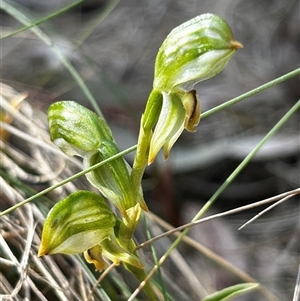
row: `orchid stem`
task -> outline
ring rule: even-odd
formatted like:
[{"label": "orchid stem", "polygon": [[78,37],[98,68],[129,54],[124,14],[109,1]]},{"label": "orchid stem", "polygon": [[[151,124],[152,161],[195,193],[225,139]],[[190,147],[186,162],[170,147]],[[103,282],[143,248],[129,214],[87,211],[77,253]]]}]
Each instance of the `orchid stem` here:
[{"label": "orchid stem", "polygon": [[133,195],[137,197],[145,169],[147,167],[149,150],[150,141],[152,137],[152,129],[155,125],[158,119],[162,104],[162,96],[159,90],[152,90],[149,96],[145,110],[144,114],[142,116],[140,129],[137,146],[137,151],[134,160],[131,176],[132,187],[133,191]]}]

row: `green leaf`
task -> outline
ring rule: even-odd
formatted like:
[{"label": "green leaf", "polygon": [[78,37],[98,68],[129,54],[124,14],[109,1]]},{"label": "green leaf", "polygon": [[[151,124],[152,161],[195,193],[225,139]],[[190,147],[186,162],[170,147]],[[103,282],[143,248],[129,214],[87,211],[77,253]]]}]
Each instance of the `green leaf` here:
[{"label": "green leaf", "polygon": [[222,290],[216,292],[202,299],[202,301],[226,301],[251,291],[258,288],[259,284],[255,283],[241,283],[243,284],[239,284],[228,287]]},{"label": "green leaf", "polygon": [[114,235],[113,228],[116,223],[116,217],[111,210],[103,198],[99,195],[95,193],[87,191],[76,191],[56,204],[49,213],[46,219],[43,230],[41,243],[38,255],[40,256],[48,254],[62,253],[67,254],[78,254],[93,247],[112,235]]}]

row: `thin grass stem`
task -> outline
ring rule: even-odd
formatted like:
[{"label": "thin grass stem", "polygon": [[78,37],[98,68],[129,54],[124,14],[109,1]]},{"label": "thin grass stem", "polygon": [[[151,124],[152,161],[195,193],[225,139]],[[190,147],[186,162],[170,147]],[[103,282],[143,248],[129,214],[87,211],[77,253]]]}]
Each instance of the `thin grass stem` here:
[{"label": "thin grass stem", "polygon": [[91,19],[87,26],[79,32],[78,36],[76,39],[75,45],[75,49],[81,45],[91,34],[94,30],[110,13],[117,5],[120,1],[121,0],[115,0],[111,1],[108,1],[104,8],[100,11],[102,12],[94,18]]},{"label": "thin grass stem", "polygon": [[25,204],[34,200],[35,199],[40,197],[45,194],[74,180],[97,168],[107,163],[125,155],[135,150],[136,146],[133,146],[117,154],[90,167],[89,168],[77,173],[73,176],[69,177],[57,184],[53,185],[50,187],[44,190],[39,192],[34,195],[15,205],[1,212],[0,213],[0,217],[1,217],[24,205]]},{"label": "thin grass stem", "polygon": [[237,229],[239,230],[242,230],[244,227],[248,225],[261,216],[275,207],[293,197],[295,195],[289,195],[273,204],[268,207],[260,212],[256,215],[241,226]]},{"label": "thin grass stem", "polygon": [[[283,202],[296,195],[300,194],[300,188],[298,188],[276,196],[260,201],[243,206],[223,212],[219,213],[206,217],[197,220],[172,229],[167,231],[148,240],[142,243],[136,247],[136,251],[137,250],[144,247],[149,244],[162,238],[174,234],[179,234],[181,231],[199,224],[215,219],[222,217],[227,216],[245,211],[251,209],[271,203],[276,202],[274,205],[278,205],[279,203]],[[150,214],[152,219],[154,215],[153,213],[147,213]],[[246,224],[237,229],[241,230]],[[271,209],[269,206],[267,209]],[[248,220],[247,224],[250,222]],[[157,220],[157,217],[154,218]],[[257,217],[259,216],[254,216]]]},{"label": "thin grass stem", "polygon": [[282,117],[279,121],[266,135],[257,145],[246,157],[240,164],[233,172],[225,181],[204,206],[194,218],[193,221],[199,219],[211,206],[215,201],[223,192],[233,181],[237,176],[246,166],[269,139],[286,123],[289,119],[300,107],[300,100],[298,100],[296,104]]},{"label": "thin grass stem", "polygon": [[[164,300],[168,300],[167,295],[167,293],[164,284],[161,270],[159,267],[158,271],[159,285],[160,283],[162,294],[163,294]],[[151,233],[149,227],[147,223],[146,217],[143,213],[143,219],[145,226],[147,238],[149,240],[151,240]],[[158,262],[158,259],[156,251],[154,246],[151,243],[151,250],[152,254],[155,264],[159,263]]]},{"label": "thin grass stem", "polygon": [[207,111],[201,114],[201,119],[203,119],[226,108],[235,104],[243,100],[261,92],[276,85],[289,79],[300,74],[300,68],[298,68],[275,79],[269,82],[258,87],[243,94],[226,102]]},{"label": "thin grass stem", "polygon": [[74,2],[69,5],[65,6],[62,8],[50,14],[35,21],[28,25],[22,27],[12,32],[2,36],[0,36],[0,40],[6,39],[7,38],[18,34],[22,32],[32,28],[43,23],[47,22],[47,21],[56,17],[62,14],[88,0],[79,0]]},{"label": "thin grass stem", "polygon": [[[89,100],[95,111],[100,117],[104,119],[104,117],[95,99],[88,88],[84,81],[78,72],[69,61],[63,53],[53,42],[41,29],[36,26],[30,28],[30,30],[48,46],[49,46],[57,56],[61,62],[70,73],[87,98]],[[32,24],[31,20],[29,19],[22,13],[6,2],[2,0],[2,8],[6,13],[10,15],[24,25],[29,26]]]}]

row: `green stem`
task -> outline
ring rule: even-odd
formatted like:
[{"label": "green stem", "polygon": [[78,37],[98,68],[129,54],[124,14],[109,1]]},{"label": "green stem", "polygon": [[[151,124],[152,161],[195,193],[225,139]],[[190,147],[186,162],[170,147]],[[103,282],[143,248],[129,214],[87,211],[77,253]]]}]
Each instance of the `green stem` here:
[{"label": "green stem", "polygon": [[[131,273],[135,275],[135,276],[140,282],[142,284],[147,275],[144,269],[139,269],[131,265],[124,263],[124,265]],[[156,300],[158,301],[159,299],[157,295],[154,291],[150,282],[147,282],[143,287],[143,291],[146,295],[148,299],[146,300],[156,301]]]},{"label": "green stem", "polygon": [[133,192],[133,196],[138,196],[139,190],[144,172],[147,166],[148,160],[149,147],[152,136],[152,129],[155,125],[158,119],[162,104],[162,96],[160,92],[156,90],[152,90],[149,96],[145,110],[144,114],[142,116],[140,130],[138,139],[137,150],[134,160],[133,167],[131,174],[131,179]]},{"label": "green stem", "polygon": [[298,68],[288,73],[269,82],[254,89],[228,101],[205,112],[201,114],[201,119],[203,119],[207,117],[237,103],[243,100],[261,92],[269,88],[289,79],[295,76],[300,74],[300,68]]}]

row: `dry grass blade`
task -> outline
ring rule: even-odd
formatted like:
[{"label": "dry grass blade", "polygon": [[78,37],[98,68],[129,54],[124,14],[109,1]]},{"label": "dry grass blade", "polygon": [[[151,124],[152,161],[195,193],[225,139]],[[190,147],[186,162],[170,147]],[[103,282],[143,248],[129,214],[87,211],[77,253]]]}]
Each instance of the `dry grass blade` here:
[{"label": "dry grass blade", "polygon": [[292,197],[300,193],[300,188],[298,193],[293,193],[285,197],[268,207],[256,215],[243,225],[237,229],[239,230],[243,229],[246,226],[264,214],[269,211],[273,208],[286,201]]},{"label": "dry grass blade", "polygon": [[295,288],[293,299],[293,301],[296,301],[300,300],[300,264],[299,267],[298,274],[297,278]]},{"label": "dry grass blade", "polygon": [[[167,226],[167,224],[155,215],[150,212],[151,218],[152,218],[165,227],[170,229],[168,231],[158,235],[147,241],[141,244],[136,247],[137,250],[162,238],[173,234],[177,234],[181,231],[187,228],[190,228],[196,225],[218,218],[234,214],[260,206],[273,202],[279,199],[282,199],[269,207],[260,214],[254,217],[254,219],[260,216],[265,212],[271,209],[279,204],[300,193],[300,188],[294,190],[272,197],[249,205],[243,206],[217,214],[212,215],[184,225],[175,228]],[[246,224],[239,228],[239,230],[243,228]],[[248,220],[247,224],[250,222]]]},{"label": "dry grass blade", "polygon": [[116,266],[114,263],[110,265],[101,275],[90,291],[86,299],[86,301],[88,301],[92,300],[93,294],[96,289],[96,288],[107,275],[110,271],[116,267]]},{"label": "dry grass blade", "polygon": [[[71,183],[48,194],[46,198],[39,198],[37,205],[29,203],[9,214],[2,217],[0,221],[1,225],[0,243],[1,247],[1,300],[60,300],[64,301],[75,300],[86,300],[87,294],[83,291],[89,291],[94,282],[83,266],[74,259],[65,258],[61,256],[40,258],[37,257],[37,248],[40,243],[41,228],[45,215],[51,206],[51,202],[48,198],[56,201],[65,195],[80,188],[84,188],[87,184],[84,180]],[[80,161],[73,160],[65,160],[64,156],[58,155],[57,151],[50,142],[45,117],[43,113],[32,108],[22,94],[18,97],[22,97],[22,102],[18,109],[13,108],[11,104],[14,99],[18,98],[17,92],[5,85],[1,85],[1,103],[4,113],[10,116],[10,123],[2,122],[1,127],[7,134],[1,140],[1,211],[24,201],[24,197],[33,194],[37,191],[60,181],[78,171],[81,165]],[[97,289],[92,300],[102,300]],[[82,283],[81,290],[77,286],[78,282]],[[79,270],[83,273],[74,272]],[[48,203],[42,202],[46,199]]]}]

